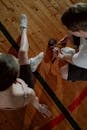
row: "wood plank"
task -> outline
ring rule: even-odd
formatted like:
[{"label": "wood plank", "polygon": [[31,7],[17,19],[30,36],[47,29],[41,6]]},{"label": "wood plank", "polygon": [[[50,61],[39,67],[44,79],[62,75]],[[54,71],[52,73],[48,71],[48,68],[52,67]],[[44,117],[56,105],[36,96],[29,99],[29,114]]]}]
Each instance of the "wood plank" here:
[{"label": "wood plank", "polygon": [[[26,13],[28,17],[29,24],[28,33],[29,45],[30,43],[29,57],[33,56],[37,54],[41,51],[44,51],[47,57],[46,52],[48,41],[51,38],[55,38],[59,40],[67,33],[67,29],[63,26],[60,20],[60,18],[64,11],[66,9],[73,4],[77,2],[87,2],[87,0],[22,0],[6,0],[0,0],[0,19],[1,21],[5,26],[15,40],[16,41],[20,33],[19,24],[20,13]],[[24,111],[19,110],[14,112],[9,112],[1,110],[0,111],[0,129],[3,130],[17,130],[22,130],[22,123],[23,125],[23,130],[38,130],[52,120],[61,114],[60,110],[57,107],[38,81],[39,80],[35,79],[35,90],[40,99],[40,102],[43,103],[47,104],[49,108],[52,112],[53,114],[51,118],[47,118],[45,119],[30,105],[27,106],[25,112],[25,117],[24,115]],[[38,71],[43,77],[55,94],[61,101],[65,106],[66,108],[70,105],[72,104],[73,100],[75,100],[85,88],[87,86],[87,82],[69,82],[61,79],[61,76],[59,70],[60,70],[58,61],[55,61],[53,65],[51,62],[51,58],[48,62],[45,62],[45,59],[44,59],[38,69]],[[87,108],[86,101],[87,103],[87,98],[86,95],[77,108],[73,110],[71,114],[74,118],[79,124],[81,126],[82,130],[86,130],[87,124],[86,125],[87,116],[86,112]],[[0,33],[0,52],[4,52],[8,53],[10,48],[12,50],[11,46],[1,32]],[[67,120],[63,119],[58,125],[57,123],[53,130],[71,130],[73,129]],[[14,52],[14,50],[11,51]],[[22,116],[23,118],[20,117]]]}]

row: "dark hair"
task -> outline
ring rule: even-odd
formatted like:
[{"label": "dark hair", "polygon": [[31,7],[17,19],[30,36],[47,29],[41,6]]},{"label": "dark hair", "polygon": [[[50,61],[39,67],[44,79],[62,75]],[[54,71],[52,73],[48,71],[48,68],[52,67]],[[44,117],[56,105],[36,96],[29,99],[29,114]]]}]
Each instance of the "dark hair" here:
[{"label": "dark hair", "polygon": [[50,40],[49,38],[48,45],[49,46],[55,46],[57,44],[57,40],[53,38],[51,38]]},{"label": "dark hair", "polygon": [[76,4],[68,8],[64,13],[61,18],[62,23],[66,26],[69,30],[74,31],[82,30],[87,31],[87,3],[76,3]]},{"label": "dark hair", "polygon": [[11,56],[13,55],[5,54],[0,54],[0,91],[1,91],[5,90],[9,87],[15,82],[19,72],[19,65],[16,61],[15,57]]}]

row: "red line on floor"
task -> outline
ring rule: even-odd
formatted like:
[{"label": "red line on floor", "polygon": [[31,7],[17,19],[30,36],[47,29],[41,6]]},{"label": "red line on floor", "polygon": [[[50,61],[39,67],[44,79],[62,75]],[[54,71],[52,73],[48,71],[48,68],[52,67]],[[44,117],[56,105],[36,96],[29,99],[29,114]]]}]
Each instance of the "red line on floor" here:
[{"label": "red line on floor", "polygon": [[[83,100],[87,95],[87,86],[80,94],[72,103],[72,104],[69,105],[67,109],[71,112],[75,110],[81,103]],[[52,128],[53,128],[59,124],[59,123],[65,119],[65,115],[64,117],[63,113],[62,113],[56,117],[48,122],[46,125],[39,129],[42,130],[52,130]]]}]

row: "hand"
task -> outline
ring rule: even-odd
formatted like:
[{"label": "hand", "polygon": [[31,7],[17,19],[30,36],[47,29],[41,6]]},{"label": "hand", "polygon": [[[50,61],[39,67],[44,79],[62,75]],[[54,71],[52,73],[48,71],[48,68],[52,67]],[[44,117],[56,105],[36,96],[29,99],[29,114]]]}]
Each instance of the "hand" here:
[{"label": "hand", "polygon": [[63,59],[64,57],[65,56],[61,53],[59,53],[57,57],[60,59]]},{"label": "hand", "polygon": [[25,81],[19,78],[16,79],[16,85],[17,83],[22,85],[23,86],[28,86],[25,82]]},{"label": "hand", "polygon": [[52,62],[53,64],[56,59],[58,55],[60,50],[58,49],[60,48],[55,47],[54,49],[53,47],[53,53]]},{"label": "hand", "polygon": [[49,117],[53,116],[52,115],[51,111],[49,111],[48,106],[44,104],[40,104],[39,109],[40,114],[41,113],[44,118]]},{"label": "hand", "polygon": [[60,52],[60,49],[57,47],[56,46],[53,50],[53,56],[56,57],[57,57],[59,52]]}]

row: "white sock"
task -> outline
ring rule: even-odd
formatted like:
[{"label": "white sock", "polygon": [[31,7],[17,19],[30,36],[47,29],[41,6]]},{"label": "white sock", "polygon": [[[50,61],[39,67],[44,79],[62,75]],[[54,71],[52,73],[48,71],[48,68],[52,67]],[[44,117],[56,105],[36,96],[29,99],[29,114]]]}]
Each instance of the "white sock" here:
[{"label": "white sock", "polygon": [[26,14],[21,14],[20,19],[20,31],[22,32],[25,27],[27,31],[27,28],[28,22]]},{"label": "white sock", "polygon": [[32,58],[30,58],[28,63],[30,64],[32,72],[35,72],[37,69],[42,60],[43,60],[44,56],[44,52],[40,52],[38,55]]}]

